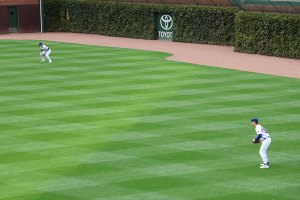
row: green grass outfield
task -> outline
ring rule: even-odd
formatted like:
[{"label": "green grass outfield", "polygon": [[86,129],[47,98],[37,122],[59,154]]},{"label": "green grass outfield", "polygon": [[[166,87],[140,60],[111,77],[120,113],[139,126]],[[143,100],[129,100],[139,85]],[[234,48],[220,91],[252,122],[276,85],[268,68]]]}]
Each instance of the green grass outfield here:
[{"label": "green grass outfield", "polygon": [[[45,42],[52,50],[53,64],[39,63],[39,49],[37,41],[18,41],[0,40],[0,199],[11,200],[233,200],[265,199],[270,200],[297,200],[300,195],[300,80],[189,64],[164,60],[169,54],[164,53],[49,42]],[[259,146],[251,144],[251,140],[255,135],[254,129],[250,124],[250,117],[258,117],[271,135],[273,140],[269,150],[271,169],[258,169],[261,160],[258,154]]]}]

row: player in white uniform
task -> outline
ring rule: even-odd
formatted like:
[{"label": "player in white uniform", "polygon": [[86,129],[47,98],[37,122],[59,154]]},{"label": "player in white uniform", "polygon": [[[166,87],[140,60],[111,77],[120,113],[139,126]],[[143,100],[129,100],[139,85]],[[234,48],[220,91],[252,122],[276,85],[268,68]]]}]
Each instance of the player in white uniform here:
[{"label": "player in white uniform", "polygon": [[266,152],[271,142],[271,139],[269,134],[259,123],[257,118],[255,118],[251,119],[251,121],[252,126],[254,126],[257,134],[257,137],[251,141],[254,143],[260,143],[258,142],[262,141],[261,147],[259,153],[263,161],[263,164],[261,164],[260,168],[269,168],[270,164],[268,159],[267,154]]},{"label": "player in white uniform", "polygon": [[49,63],[52,63],[52,61],[49,55],[51,54],[51,49],[42,43],[40,41],[39,45],[41,50],[40,57],[41,55],[41,61],[39,62],[45,62],[45,58],[43,57],[46,57],[48,59]]}]

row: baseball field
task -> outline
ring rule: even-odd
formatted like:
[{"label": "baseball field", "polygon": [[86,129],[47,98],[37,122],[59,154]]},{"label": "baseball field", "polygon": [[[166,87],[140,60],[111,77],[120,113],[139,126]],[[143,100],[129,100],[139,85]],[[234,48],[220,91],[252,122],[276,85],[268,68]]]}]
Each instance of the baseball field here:
[{"label": "baseball field", "polygon": [[[53,64],[40,63],[38,41],[30,41],[0,40],[0,199],[11,200],[233,200],[267,199],[272,200],[297,200],[300,195],[300,156],[300,80],[296,79],[190,64],[166,60],[167,53],[73,44],[45,41],[52,50]],[[249,120],[253,117],[257,117],[272,136],[272,143],[268,151],[270,162],[270,169],[260,169],[259,145],[250,143],[255,134]]]}]

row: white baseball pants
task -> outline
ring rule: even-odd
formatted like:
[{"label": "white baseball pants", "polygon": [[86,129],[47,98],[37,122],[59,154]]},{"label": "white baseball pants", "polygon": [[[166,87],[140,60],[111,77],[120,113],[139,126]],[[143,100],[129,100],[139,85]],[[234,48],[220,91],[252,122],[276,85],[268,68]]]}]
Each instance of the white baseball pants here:
[{"label": "white baseball pants", "polygon": [[261,157],[264,164],[269,162],[267,155],[267,153],[266,153],[268,148],[271,143],[271,139],[270,137],[265,139],[262,141],[261,147],[259,153]]},{"label": "white baseball pants", "polygon": [[40,57],[41,55],[41,60],[44,61],[45,61],[44,57],[46,57],[47,58],[49,62],[53,62],[52,61],[49,55],[50,55],[51,51],[50,49],[46,52],[41,52]]}]

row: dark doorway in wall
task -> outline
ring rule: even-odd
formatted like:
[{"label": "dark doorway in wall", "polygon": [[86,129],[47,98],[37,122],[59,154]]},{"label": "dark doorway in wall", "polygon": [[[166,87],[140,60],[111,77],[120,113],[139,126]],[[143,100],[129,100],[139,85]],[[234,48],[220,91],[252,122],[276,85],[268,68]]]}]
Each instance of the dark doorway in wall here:
[{"label": "dark doorway in wall", "polygon": [[8,16],[9,28],[9,32],[18,32],[18,18],[17,7],[15,6],[9,6],[8,9]]}]

